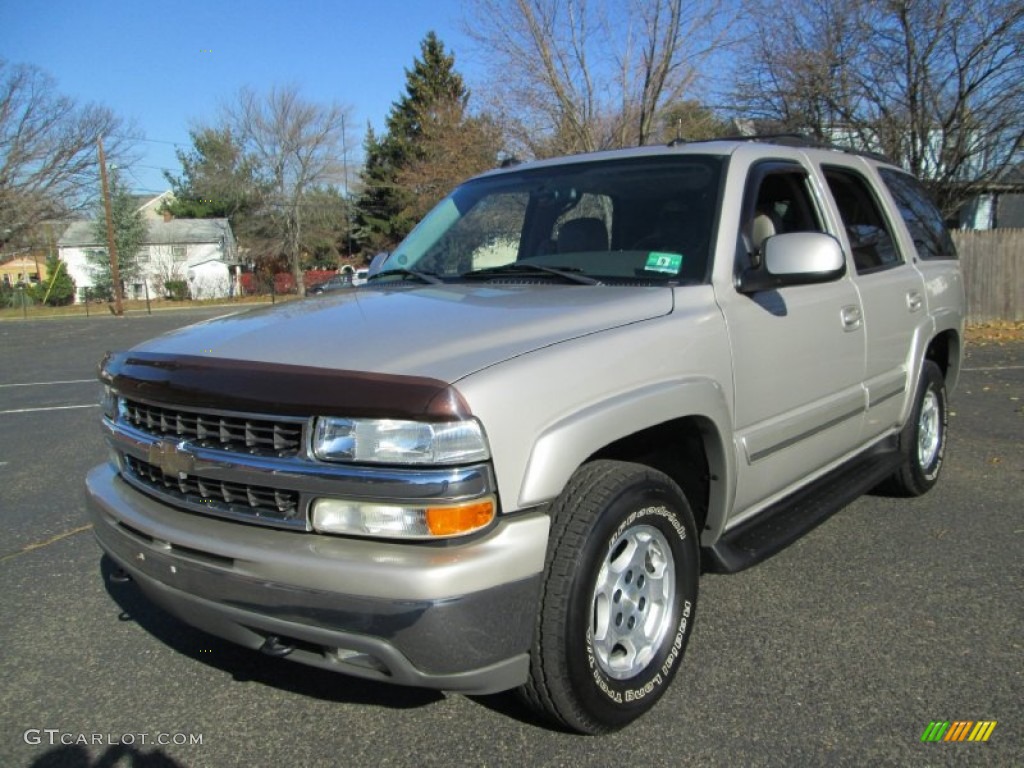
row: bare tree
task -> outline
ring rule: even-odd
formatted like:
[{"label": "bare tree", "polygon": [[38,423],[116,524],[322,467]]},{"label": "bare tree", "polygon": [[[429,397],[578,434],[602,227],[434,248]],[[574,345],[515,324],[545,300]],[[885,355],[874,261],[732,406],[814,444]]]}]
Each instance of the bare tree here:
[{"label": "bare tree", "polygon": [[744,61],[738,89],[739,103],[748,115],[764,118],[785,129],[807,132],[819,137],[884,152],[931,183],[946,214],[951,214],[985,182],[998,176],[1010,163],[1019,162],[1024,136],[1024,5],[1017,0],[885,0],[753,0],[759,7],[748,15],[759,20],[750,54]]},{"label": "bare tree", "polygon": [[26,237],[41,220],[88,208],[95,199],[98,180],[96,164],[96,140],[101,134],[105,139],[108,158],[123,166],[127,163],[131,141],[125,138],[123,122],[108,109],[94,104],[79,105],[72,98],[58,94],[53,78],[40,69],[30,65],[13,65],[0,58],[0,244]]},{"label": "bare tree", "polygon": [[306,196],[318,186],[342,183],[347,164],[342,153],[352,143],[346,136],[349,108],[337,103],[323,105],[305,100],[296,86],[273,87],[265,96],[248,89],[241,89],[236,102],[224,108],[224,118],[228,128],[255,165],[256,174],[270,191],[265,199],[266,211],[279,238],[279,244],[288,257],[297,288],[301,294],[304,289],[301,259]]},{"label": "bare tree", "polygon": [[630,0],[626,3],[600,0],[474,0],[470,33],[486,52],[495,70],[488,89],[495,108],[502,117],[513,140],[535,156],[649,143],[657,132],[657,115],[668,104],[692,94],[701,63],[724,43],[728,21],[718,0],[695,5],[678,0]]},{"label": "bare tree", "polygon": [[157,288],[162,294],[172,296],[176,298],[185,298],[187,270],[187,261],[181,258],[176,258],[171,246],[150,246],[148,267],[145,271],[144,278],[155,282]]}]

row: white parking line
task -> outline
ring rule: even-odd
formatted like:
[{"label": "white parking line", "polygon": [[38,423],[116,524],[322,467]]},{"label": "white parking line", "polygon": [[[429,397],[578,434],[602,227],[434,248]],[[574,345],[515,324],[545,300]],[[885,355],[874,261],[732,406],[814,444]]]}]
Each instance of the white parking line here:
[{"label": "white parking line", "polygon": [[101,405],[98,403],[93,404],[57,406],[17,409],[7,410],[0,411],[0,415],[52,411],[74,409],[93,408],[97,408]]},{"label": "white parking line", "polygon": [[999,366],[962,368],[962,372],[975,372],[998,371],[1024,370],[1024,366],[1020,365],[1016,365],[1014,366]]},{"label": "white parking line", "polygon": [[21,387],[55,385],[85,383],[91,382],[99,384],[98,378],[90,378],[88,379],[66,380],[43,382],[21,383],[4,384],[0,384],[0,388]]}]

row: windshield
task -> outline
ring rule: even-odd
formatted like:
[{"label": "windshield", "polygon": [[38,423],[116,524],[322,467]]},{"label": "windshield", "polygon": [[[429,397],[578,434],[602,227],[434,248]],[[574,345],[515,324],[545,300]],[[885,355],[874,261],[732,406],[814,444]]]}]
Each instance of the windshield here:
[{"label": "windshield", "polygon": [[439,276],[445,280],[494,278],[507,273],[544,279],[575,277],[578,283],[692,283],[706,280],[724,160],[720,157],[688,155],[560,165],[480,178],[463,184],[423,219],[383,265],[382,272]]}]

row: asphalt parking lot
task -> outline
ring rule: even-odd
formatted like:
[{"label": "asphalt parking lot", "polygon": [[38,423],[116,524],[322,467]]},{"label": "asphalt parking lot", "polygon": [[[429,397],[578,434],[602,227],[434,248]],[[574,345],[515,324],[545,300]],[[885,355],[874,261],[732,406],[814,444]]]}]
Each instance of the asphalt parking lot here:
[{"label": "asphalt parking lot", "polygon": [[[653,712],[622,732],[597,739],[554,732],[536,723],[507,695],[475,698],[368,683],[260,656],[187,627],[144,601],[133,585],[108,584],[86,517],[81,479],[106,454],[99,435],[95,365],[106,349],[119,348],[219,312],[208,310],[146,315],[0,322],[0,512],[7,528],[0,547],[0,766],[161,766],[337,765],[597,766],[1024,765],[1024,342],[970,347],[954,406],[945,473],[935,491],[917,500],[864,497],[772,559],[735,576],[704,576],[694,634],[677,682]],[[997,721],[987,743],[921,743],[923,730],[935,720]]]}]

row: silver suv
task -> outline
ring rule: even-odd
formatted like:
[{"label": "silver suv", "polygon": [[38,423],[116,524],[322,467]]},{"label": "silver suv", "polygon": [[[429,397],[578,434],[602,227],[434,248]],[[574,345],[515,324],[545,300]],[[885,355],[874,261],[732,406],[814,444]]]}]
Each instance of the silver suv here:
[{"label": "silver suv", "polygon": [[113,457],[86,479],[96,534],[103,549],[147,595],[188,623],[268,654],[376,680],[479,694],[512,689],[561,726],[591,734],[621,728],[654,705],[679,669],[695,619],[700,571],[738,571],[777,551],[865,491],[878,487],[909,496],[932,488],[944,461],[948,393],[956,384],[961,356],[964,294],[958,261],[941,218],[915,179],[881,158],[793,142],[736,140],[610,152],[512,166],[469,180],[439,204],[361,288],[208,322],[106,357],[104,425]]}]

